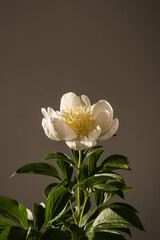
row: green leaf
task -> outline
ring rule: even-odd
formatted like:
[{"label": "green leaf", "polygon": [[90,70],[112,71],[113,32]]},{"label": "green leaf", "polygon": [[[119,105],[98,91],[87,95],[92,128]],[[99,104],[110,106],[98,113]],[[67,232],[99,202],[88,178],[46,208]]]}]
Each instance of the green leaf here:
[{"label": "green leaf", "polygon": [[[73,214],[70,208],[69,210],[65,211],[58,220],[61,222],[65,223],[68,222],[66,223],[70,222],[71,219],[73,219]],[[74,213],[75,212],[75,208],[73,208]]]},{"label": "green leaf", "polygon": [[84,162],[83,162],[80,167],[78,178],[78,181],[81,182],[85,180],[88,176],[88,167],[86,163]]},{"label": "green leaf", "polygon": [[13,222],[7,219],[4,219],[0,218],[0,233],[6,228],[13,226],[15,226],[17,225]]},{"label": "green leaf", "polygon": [[68,181],[70,181],[72,176],[73,171],[73,167],[68,163],[60,159],[57,159],[57,164],[63,175],[64,179],[68,179]]},{"label": "green leaf", "polygon": [[26,240],[27,232],[27,230],[25,230],[17,226],[13,226],[11,227],[6,228],[3,232],[2,230],[2,233],[0,235],[0,240],[15,240],[13,239],[18,240]]},{"label": "green leaf", "polygon": [[97,216],[99,213],[100,212],[108,206],[100,205],[99,205],[93,209],[89,211],[82,217],[81,226],[81,227],[85,225],[86,225],[87,221],[88,222],[87,227],[87,229],[89,224],[90,226],[90,222],[96,217],[97,217]]},{"label": "green leaf", "polygon": [[94,199],[97,206],[101,203],[102,193],[98,191],[94,192],[93,193]]},{"label": "green leaf", "polygon": [[56,153],[52,153],[47,155],[44,159],[45,160],[54,159],[58,159],[62,161],[64,161],[68,163],[75,168],[78,168],[74,165],[76,164],[65,154],[58,152]]},{"label": "green leaf", "polygon": [[27,238],[25,239],[30,240],[40,240],[42,235],[42,232],[35,230],[29,229],[27,233]]},{"label": "green leaf", "polygon": [[94,236],[93,240],[107,240],[105,239],[110,240],[125,240],[125,238],[121,235],[118,233],[104,232],[96,232],[95,234],[95,238]]},{"label": "green leaf", "polygon": [[96,150],[100,148],[103,146],[95,146],[93,147],[87,148],[85,149],[83,155],[84,153],[85,157],[86,159],[88,157],[96,151],[98,151]]},{"label": "green leaf", "polygon": [[68,187],[68,191],[73,194],[74,194],[73,189],[73,187],[76,183],[77,185],[77,178],[75,177],[69,182]]},{"label": "green leaf", "polygon": [[78,163],[79,159],[79,151],[72,149],[70,149],[72,155],[76,162]]},{"label": "green leaf", "polygon": [[58,188],[58,186],[62,183],[58,184],[60,183],[53,183],[51,184],[50,184],[46,187],[44,191],[44,195],[46,198],[47,200],[51,192]]},{"label": "green leaf", "polygon": [[90,176],[94,174],[95,173],[95,169],[97,166],[98,160],[99,162],[100,157],[104,151],[104,150],[97,148],[99,149],[93,149],[95,150],[91,153],[89,161],[89,167],[88,171],[89,169],[89,174]]},{"label": "green leaf", "polygon": [[[86,148],[86,149],[81,151],[81,163],[88,157],[98,149],[102,147],[103,146],[93,146],[95,147]],[[72,156],[73,156],[77,163],[78,163],[79,159],[79,151],[71,149]]]},{"label": "green leaf", "polygon": [[89,210],[91,208],[91,204],[90,197],[88,197],[84,210],[84,214],[86,214]]},{"label": "green leaf", "polygon": [[45,221],[45,208],[40,204],[34,203],[33,206],[33,213],[36,225],[36,229],[40,230],[43,225]]},{"label": "green leaf", "polygon": [[82,188],[86,190],[87,189],[88,189],[92,188],[95,183],[99,183],[101,181],[105,181],[103,180],[107,181],[109,179],[115,179],[123,182],[124,181],[122,177],[118,174],[111,172],[107,173],[103,173],[95,174],[95,175],[84,180],[83,182],[79,183],[78,183],[74,185],[72,190],[73,190],[78,187],[80,186]]},{"label": "green leaf", "polygon": [[0,215],[2,215],[6,217],[17,221],[22,224],[24,228],[28,228],[28,223],[26,207],[23,204],[19,203],[15,200],[5,197],[1,196],[0,199]]},{"label": "green leaf", "polygon": [[117,182],[116,181],[108,183],[112,186],[115,186],[116,187],[123,192],[126,192],[132,189],[132,187],[128,186],[124,183],[122,182]]},{"label": "green leaf", "polygon": [[53,192],[49,197],[47,202],[46,209],[45,221],[47,226],[52,222],[59,218],[63,213],[65,210],[68,203],[68,201],[72,195],[72,194],[68,192],[67,188],[63,187]]},{"label": "green leaf", "polygon": [[95,228],[102,224],[107,223],[113,224],[116,223],[120,223],[125,225],[129,225],[137,228],[140,230],[144,230],[144,229],[141,222],[136,213],[136,210],[131,206],[127,204],[123,203],[115,203],[113,204],[107,206],[109,207],[106,208],[98,215],[93,224],[93,228]]},{"label": "green leaf", "polygon": [[132,187],[128,186],[124,183],[120,182],[111,182],[110,185],[115,186],[119,189],[114,193],[113,193],[109,196],[108,200],[116,196],[117,195],[124,199],[124,194],[123,193],[128,191],[132,189]]},{"label": "green leaf", "polygon": [[30,174],[38,174],[50,176],[57,179],[57,180],[61,180],[57,171],[56,168],[49,164],[45,163],[30,163],[32,164],[28,164],[18,169],[14,174],[14,175],[17,174],[23,174],[21,173]]},{"label": "green leaf", "polygon": [[101,165],[103,168],[104,170],[104,168],[112,170],[119,169],[130,170],[129,166],[127,165],[131,163],[130,162],[129,159],[122,155],[112,155],[110,156],[103,161]]},{"label": "green leaf", "polygon": [[103,184],[97,183],[93,185],[93,189],[96,191],[107,192],[117,192],[115,191],[119,190],[116,186],[109,184]]},{"label": "green leaf", "polygon": [[93,227],[93,221],[92,221],[88,223],[85,229],[86,231],[86,235],[85,233],[86,237],[88,237],[89,240],[93,240],[93,239],[95,235]]},{"label": "green leaf", "polygon": [[83,228],[81,228],[74,224],[72,224],[71,226],[70,224],[69,230],[71,231],[72,235],[72,240],[86,240],[89,239],[85,236],[85,232]]},{"label": "green leaf", "polygon": [[71,235],[67,232],[65,232],[59,229],[52,228],[52,229],[47,230],[43,235],[41,239],[42,240],[54,240],[52,239],[61,240],[71,240]]},{"label": "green leaf", "polygon": [[54,183],[50,184],[45,188],[44,192],[44,196],[48,199],[48,198],[52,192],[53,192],[57,189],[61,187],[66,185],[68,182],[67,180],[62,181],[64,182],[58,183]]},{"label": "green leaf", "polygon": [[97,232],[112,231],[118,231],[127,233],[130,237],[131,236],[131,232],[129,228],[125,225],[121,223],[104,223],[106,224],[97,225],[99,226],[94,229],[96,233]]}]

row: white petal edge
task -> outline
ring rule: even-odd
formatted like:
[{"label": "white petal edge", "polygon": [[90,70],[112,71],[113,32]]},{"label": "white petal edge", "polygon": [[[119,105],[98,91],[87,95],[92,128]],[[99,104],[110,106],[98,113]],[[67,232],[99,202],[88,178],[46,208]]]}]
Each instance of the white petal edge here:
[{"label": "white petal edge", "polygon": [[[88,140],[92,142],[96,141],[99,137],[101,133],[101,128],[99,125],[95,128],[97,129],[95,129],[91,132],[90,132],[88,136]],[[82,140],[83,142],[83,139]]]},{"label": "white petal edge", "polygon": [[41,112],[46,119],[48,116],[47,112],[45,108],[41,108]]},{"label": "white petal edge", "polygon": [[69,148],[76,150],[81,150],[86,149],[86,148],[95,146],[97,143],[95,140],[94,142],[88,141],[90,142],[82,141],[66,141],[66,145],[67,144]]},{"label": "white petal edge", "polygon": [[61,113],[63,110],[66,111],[68,106],[68,108],[74,107],[77,107],[82,105],[83,106],[84,104],[80,97],[76,95],[76,94],[72,92],[67,92],[69,93],[64,94],[61,99],[60,105],[60,109]]},{"label": "white petal edge", "polygon": [[42,121],[42,126],[46,135],[47,135],[47,138],[48,136],[51,140],[60,141],[60,139],[56,137],[53,133],[53,131],[50,131],[49,127],[50,123],[49,125],[47,119],[43,118]]},{"label": "white petal edge", "polygon": [[119,126],[119,122],[117,118],[115,118],[112,122],[110,129],[106,132],[105,131],[104,135],[100,136],[98,140],[100,141],[104,141],[112,137],[116,132]]},{"label": "white petal edge", "polygon": [[67,141],[75,139],[77,136],[75,132],[66,124],[59,119],[58,118],[54,118],[53,120],[52,118],[53,124],[52,122],[55,133],[55,136],[60,139],[65,141],[69,140]]},{"label": "white petal edge", "polygon": [[91,106],[90,99],[89,100],[88,96],[84,95],[81,95],[81,99],[84,103],[85,107],[89,108]]},{"label": "white petal edge", "polygon": [[47,110],[47,112],[45,108],[41,108],[41,111],[43,115],[46,119],[50,117],[57,117],[57,115],[55,111],[50,107],[48,107]]},{"label": "white petal edge", "polygon": [[102,131],[108,130],[110,127],[112,123],[112,116],[108,110],[103,110],[105,111],[100,112],[96,118],[96,120],[95,118],[96,122],[101,128],[102,133],[104,132]]},{"label": "white petal edge", "polygon": [[55,111],[50,107],[48,107],[47,110],[49,116],[54,118],[58,117],[56,111]]},{"label": "white petal edge", "polygon": [[91,113],[92,113],[94,118],[96,119],[96,118],[100,113],[101,112],[105,110],[108,110],[112,118],[113,118],[113,110],[110,104],[105,100],[101,100],[91,106]]}]

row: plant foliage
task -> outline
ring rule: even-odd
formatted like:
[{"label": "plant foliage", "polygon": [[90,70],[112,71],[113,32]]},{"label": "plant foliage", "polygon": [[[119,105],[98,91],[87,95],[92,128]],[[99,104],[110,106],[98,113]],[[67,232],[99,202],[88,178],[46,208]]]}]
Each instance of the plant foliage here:
[{"label": "plant foliage", "polygon": [[[33,213],[33,219],[29,217],[28,212],[25,206],[15,200],[1,196],[0,199],[0,214],[3,218],[0,218],[0,240],[12,239],[21,240],[51,240],[49,239],[63,240],[125,240],[126,234],[131,236],[131,232],[130,227],[134,227],[144,232],[144,228],[137,214],[137,211],[130,205],[123,202],[112,202],[113,198],[118,196],[124,200],[124,193],[131,189],[125,182],[121,175],[116,170],[130,170],[129,166],[130,162],[125,156],[119,155],[113,155],[101,161],[103,151],[100,145],[80,151],[71,150],[71,157],[59,152],[55,153],[49,154],[43,159],[46,161],[52,158],[54,165],[46,163],[30,163],[18,169],[14,174],[40,174],[52,177],[53,181],[44,189],[44,194],[46,201],[45,205],[34,203],[32,211]],[[94,200],[96,207],[92,206]],[[43,225],[45,230],[41,231]]]}]

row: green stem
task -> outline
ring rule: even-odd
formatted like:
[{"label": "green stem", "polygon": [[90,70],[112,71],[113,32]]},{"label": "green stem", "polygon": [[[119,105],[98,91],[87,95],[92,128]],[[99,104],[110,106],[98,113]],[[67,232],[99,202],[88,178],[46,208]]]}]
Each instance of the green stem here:
[{"label": "green stem", "polygon": [[[78,187],[77,190],[77,196],[78,210],[78,216],[77,214],[78,218],[79,220],[80,212],[80,206],[81,208],[80,203],[80,187]],[[79,149],[79,156],[78,167],[78,171],[77,180],[78,178],[79,179],[79,176],[80,172],[80,168],[82,156],[82,153]],[[78,180],[78,182],[79,184],[79,180]]]},{"label": "green stem", "polygon": [[71,200],[69,200],[70,206],[73,216],[75,222],[77,225],[77,222],[74,212],[72,205]]},{"label": "green stem", "polygon": [[79,226],[81,226],[81,223],[84,211],[86,203],[88,199],[89,195],[86,195],[86,193],[84,190],[84,197],[85,195],[84,203],[83,204],[81,213],[79,222]]}]

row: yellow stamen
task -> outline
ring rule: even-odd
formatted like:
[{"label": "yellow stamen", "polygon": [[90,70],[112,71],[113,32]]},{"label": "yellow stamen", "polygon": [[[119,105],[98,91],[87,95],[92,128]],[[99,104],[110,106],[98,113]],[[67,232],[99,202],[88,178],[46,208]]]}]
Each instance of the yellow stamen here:
[{"label": "yellow stamen", "polygon": [[94,120],[93,116],[90,111],[89,108],[84,107],[80,106],[81,107],[74,107],[76,108],[70,107],[72,108],[67,108],[67,111],[64,111],[64,109],[61,113],[61,120],[65,123],[70,127],[71,127],[74,132],[82,138],[85,136],[88,137],[89,132],[91,132],[96,126],[95,120]]}]

